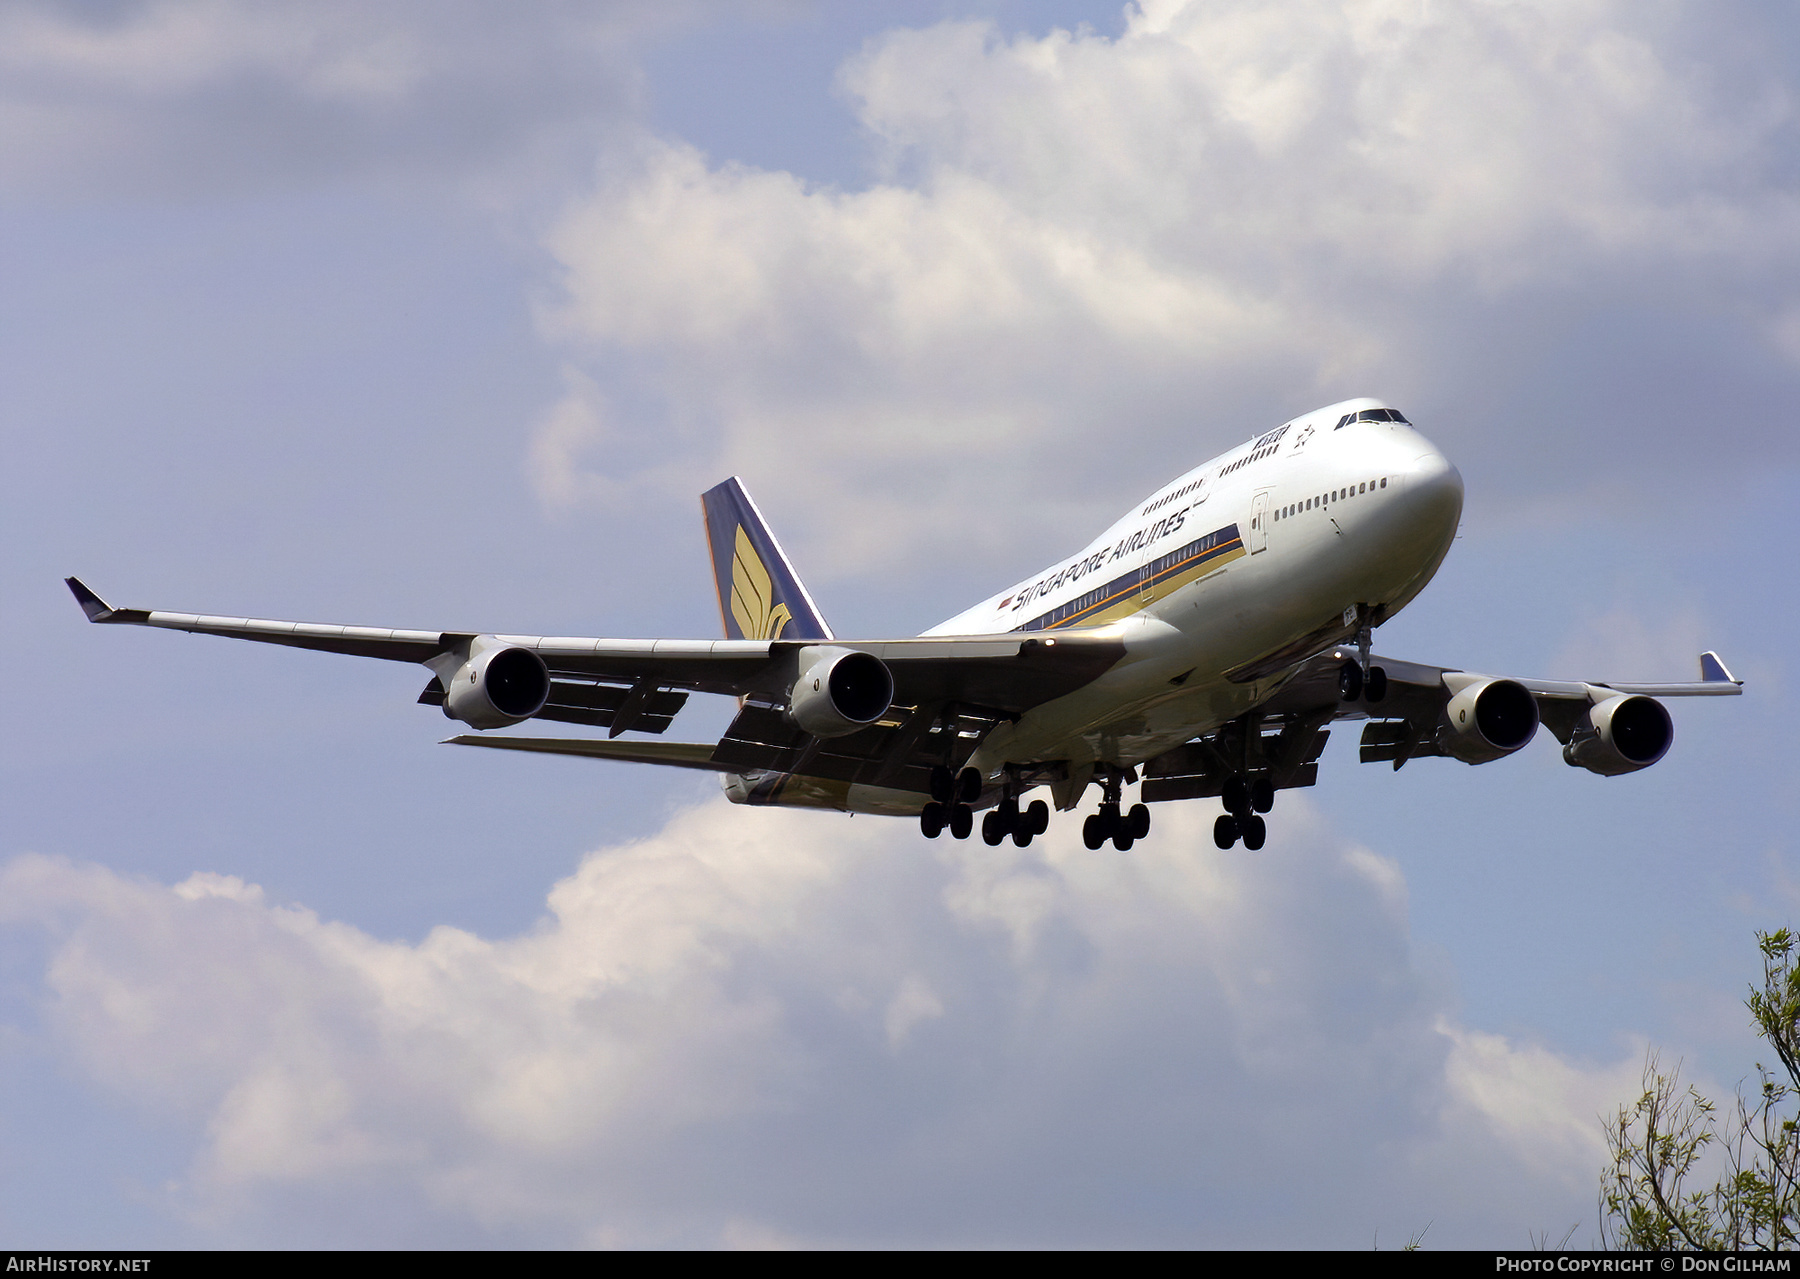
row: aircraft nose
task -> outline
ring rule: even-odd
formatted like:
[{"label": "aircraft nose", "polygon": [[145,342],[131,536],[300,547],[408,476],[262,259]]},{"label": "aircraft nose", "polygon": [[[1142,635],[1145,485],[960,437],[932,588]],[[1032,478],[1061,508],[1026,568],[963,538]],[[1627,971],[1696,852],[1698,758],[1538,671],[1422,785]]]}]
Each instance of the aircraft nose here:
[{"label": "aircraft nose", "polygon": [[1404,501],[1414,519],[1426,523],[1455,528],[1459,520],[1464,498],[1464,485],[1460,473],[1443,454],[1434,449],[1428,449],[1414,458],[1406,470],[1403,482]]}]

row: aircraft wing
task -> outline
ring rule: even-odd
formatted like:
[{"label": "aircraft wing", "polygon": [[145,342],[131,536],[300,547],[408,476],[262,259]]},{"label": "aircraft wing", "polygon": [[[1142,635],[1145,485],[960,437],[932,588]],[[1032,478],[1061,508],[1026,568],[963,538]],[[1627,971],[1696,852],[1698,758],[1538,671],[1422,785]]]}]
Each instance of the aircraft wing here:
[{"label": "aircraft wing", "polygon": [[[552,679],[550,699],[536,717],[612,727],[662,732],[692,690],[748,698],[744,712],[783,700],[795,676],[798,650],[819,643],[870,653],[884,661],[893,676],[895,713],[928,708],[937,719],[971,714],[990,722],[1016,715],[1086,685],[1110,668],[1125,652],[1122,641],[1105,634],[953,636],[870,640],[650,640],[525,636],[459,631],[406,630],[114,608],[74,577],[66,582],[91,622],[159,627],[442,668],[479,638],[532,651],[542,659]],[[444,699],[442,678],[434,678],[419,700],[440,705]],[[770,739],[775,727],[761,724],[759,738]],[[791,728],[781,739],[783,747],[793,746]]]},{"label": "aircraft wing", "polygon": [[[1385,670],[1388,688],[1380,702],[1341,701],[1337,679],[1342,665],[1357,655],[1341,645],[1300,664],[1250,716],[1145,763],[1144,799],[1167,800],[1219,795],[1231,775],[1268,770],[1276,789],[1312,785],[1334,719],[1365,720],[1359,754],[1362,762],[1390,762],[1396,770],[1415,757],[1456,755],[1442,729],[1449,705],[1459,694],[1496,681],[1497,677],[1376,656],[1370,663]],[[1556,681],[1536,679],[1505,679],[1528,693],[1540,724],[1565,746],[1587,729],[1589,710],[1616,698],[1640,694],[1649,698],[1740,695],[1743,690],[1714,651],[1700,655],[1700,681],[1663,683]]]}]

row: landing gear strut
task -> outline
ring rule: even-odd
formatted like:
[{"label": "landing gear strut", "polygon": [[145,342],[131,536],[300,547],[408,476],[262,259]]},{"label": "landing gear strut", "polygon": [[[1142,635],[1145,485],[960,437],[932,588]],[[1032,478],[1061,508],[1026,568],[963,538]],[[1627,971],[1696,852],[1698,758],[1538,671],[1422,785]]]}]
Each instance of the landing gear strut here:
[{"label": "landing gear strut", "polygon": [[1098,811],[1087,818],[1083,825],[1083,842],[1091,850],[1099,849],[1109,838],[1118,851],[1128,851],[1136,840],[1146,837],[1150,826],[1150,814],[1147,806],[1139,802],[1122,814],[1120,807],[1120,796],[1125,777],[1121,771],[1109,769],[1102,778],[1103,799]]},{"label": "landing gear strut", "polygon": [[1372,704],[1382,702],[1387,690],[1387,678],[1384,668],[1371,664],[1372,626],[1370,620],[1370,610],[1366,604],[1355,605],[1359,621],[1356,641],[1358,659],[1345,661],[1339,670],[1339,688],[1341,700],[1348,702],[1356,701],[1360,697]]}]

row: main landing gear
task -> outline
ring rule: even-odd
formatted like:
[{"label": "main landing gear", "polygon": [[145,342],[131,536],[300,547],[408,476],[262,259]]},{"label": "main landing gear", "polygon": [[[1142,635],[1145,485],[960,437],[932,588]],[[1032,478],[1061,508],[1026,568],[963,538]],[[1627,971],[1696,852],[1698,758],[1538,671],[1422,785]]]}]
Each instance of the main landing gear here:
[{"label": "main landing gear", "polygon": [[[972,805],[983,789],[983,778],[976,769],[966,768],[957,773],[942,765],[933,769],[930,778],[931,799],[920,812],[920,829],[925,838],[936,838],[947,828],[956,839],[968,838],[974,827]],[[1082,835],[1088,849],[1097,849],[1110,840],[1116,849],[1124,852],[1149,833],[1150,809],[1141,802],[1122,812],[1120,800],[1123,785],[1136,777],[1130,771],[1109,766],[1098,777],[1104,791],[1100,809],[1085,820]],[[983,817],[980,832],[985,843],[996,846],[1010,836],[1016,846],[1023,848],[1048,829],[1050,807],[1042,798],[1022,806],[1018,794],[1020,783],[1009,771],[1000,803]]]},{"label": "main landing gear", "polygon": [[1274,795],[1273,783],[1266,775],[1252,779],[1239,774],[1228,780],[1220,796],[1227,812],[1216,820],[1214,831],[1215,844],[1221,849],[1230,849],[1241,836],[1247,849],[1253,851],[1260,850],[1266,841],[1267,827],[1262,815],[1272,810]]},{"label": "main landing gear", "polygon": [[1089,850],[1099,849],[1109,838],[1118,851],[1128,851],[1137,840],[1147,836],[1150,826],[1150,814],[1146,804],[1136,803],[1126,812],[1120,813],[1120,797],[1124,778],[1120,772],[1110,771],[1103,778],[1103,800],[1097,812],[1086,819],[1083,826],[1083,842]]},{"label": "main landing gear", "polygon": [[[971,804],[980,794],[982,787],[981,775],[976,769],[966,768],[955,774],[946,766],[940,765],[933,768],[930,780],[932,800],[925,805],[920,814],[921,833],[927,838],[935,839],[947,826],[955,839],[967,839],[972,832],[974,823]],[[1047,826],[1048,814],[1046,808],[1044,819]]]},{"label": "main landing gear", "polygon": [[997,807],[986,814],[982,823],[982,839],[990,846],[1000,844],[1009,834],[1017,847],[1027,847],[1035,835],[1042,834],[1047,830],[1050,815],[1047,803],[1040,798],[1022,810],[1016,797],[1008,795]]},{"label": "main landing gear", "polygon": [[1383,667],[1371,665],[1370,651],[1372,640],[1372,631],[1367,605],[1357,605],[1360,621],[1356,640],[1359,658],[1345,661],[1339,670],[1339,688],[1341,701],[1353,702],[1361,698],[1371,704],[1383,701],[1387,690],[1387,677]]},{"label": "main landing gear", "polygon": [[[920,816],[921,833],[928,838],[935,838],[947,827],[955,839],[967,839],[975,827],[971,805],[982,791],[982,777],[976,769],[966,767],[958,774],[941,765],[932,770],[930,781],[932,800],[925,805]],[[989,845],[997,845],[1010,835],[1016,846],[1027,847],[1034,837],[1047,831],[1050,815],[1048,804],[1039,799],[1022,808],[1010,778],[1004,796],[998,806],[986,814],[981,824],[982,839]]]}]

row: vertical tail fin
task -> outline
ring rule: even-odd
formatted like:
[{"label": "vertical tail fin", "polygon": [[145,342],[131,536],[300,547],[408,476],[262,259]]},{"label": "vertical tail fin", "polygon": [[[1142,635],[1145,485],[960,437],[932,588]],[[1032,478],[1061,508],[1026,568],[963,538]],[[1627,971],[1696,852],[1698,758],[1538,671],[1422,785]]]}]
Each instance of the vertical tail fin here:
[{"label": "vertical tail fin", "polygon": [[734,476],[702,494],[701,500],[726,637],[734,639],[830,639],[834,637],[741,482]]}]

